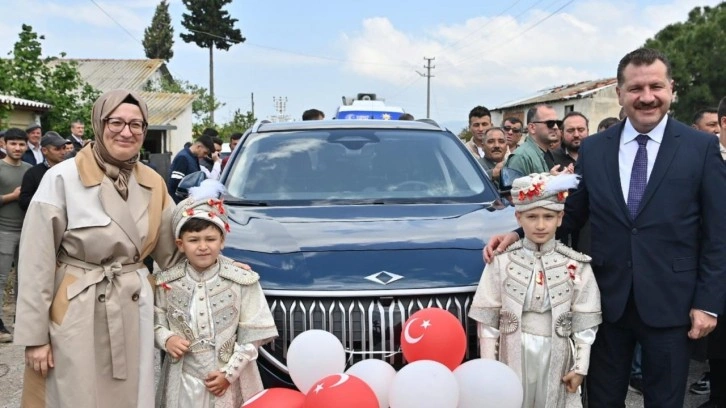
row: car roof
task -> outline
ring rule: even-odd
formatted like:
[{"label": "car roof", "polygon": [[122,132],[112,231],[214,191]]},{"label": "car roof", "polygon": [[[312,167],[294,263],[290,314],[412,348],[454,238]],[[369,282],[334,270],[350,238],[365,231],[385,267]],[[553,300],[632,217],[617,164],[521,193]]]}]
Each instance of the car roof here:
[{"label": "car roof", "polygon": [[446,131],[447,129],[438,125],[435,121],[428,119],[412,120],[343,120],[316,120],[293,122],[282,122],[274,123],[267,121],[260,121],[253,126],[252,132],[259,133],[302,130],[352,129],[402,129],[415,130]]}]

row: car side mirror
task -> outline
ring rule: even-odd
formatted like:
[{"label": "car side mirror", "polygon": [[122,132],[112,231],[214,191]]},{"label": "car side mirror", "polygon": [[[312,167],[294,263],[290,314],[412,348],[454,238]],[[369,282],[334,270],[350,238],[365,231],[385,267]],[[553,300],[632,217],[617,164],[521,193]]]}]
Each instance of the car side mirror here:
[{"label": "car side mirror", "polygon": [[521,172],[515,169],[507,167],[502,167],[500,174],[499,187],[500,193],[510,192],[513,182],[516,179],[524,176]]},{"label": "car side mirror", "polygon": [[189,191],[190,188],[199,186],[207,177],[205,173],[201,171],[197,171],[189,174],[184,177],[180,182],[177,187],[175,191],[176,196],[183,199],[188,197]]}]

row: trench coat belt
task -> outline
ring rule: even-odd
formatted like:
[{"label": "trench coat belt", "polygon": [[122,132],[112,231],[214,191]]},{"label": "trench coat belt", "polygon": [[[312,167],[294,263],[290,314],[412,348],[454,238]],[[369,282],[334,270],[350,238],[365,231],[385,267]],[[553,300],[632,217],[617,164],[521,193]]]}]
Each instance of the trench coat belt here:
[{"label": "trench coat belt", "polygon": [[146,267],[143,263],[121,264],[118,260],[100,265],[90,263],[62,254],[57,258],[59,262],[80,268],[86,271],[83,276],[68,286],[67,292],[68,300],[72,299],[89,287],[107,279],[108,283],[105,290],[105,306],[109,335],[111,354],[113,378],[123,380],[127,379],[127,367],[125,359],[126,354],[125,345],[125,336],[121,300],[119,289],[115,278],[120,275],[137,271]]}]

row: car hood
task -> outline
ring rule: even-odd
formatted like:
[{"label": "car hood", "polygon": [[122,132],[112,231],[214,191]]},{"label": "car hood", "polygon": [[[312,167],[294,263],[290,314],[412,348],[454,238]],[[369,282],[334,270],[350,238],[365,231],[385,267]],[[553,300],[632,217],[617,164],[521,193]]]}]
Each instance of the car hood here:
[{"label": "car hood", "polygon": [[224,254],[249,264],[260,274],[263,288],[282,290],[333,290],[337,291],[415,289],[476,285],[484,267],[481,255],[482,248],[492,234],[511,230],[516,227],[511,207],[476,204],[447,204],[423,205],[371,205],[311,207],[229,207],[231,230],[226,240]]}]

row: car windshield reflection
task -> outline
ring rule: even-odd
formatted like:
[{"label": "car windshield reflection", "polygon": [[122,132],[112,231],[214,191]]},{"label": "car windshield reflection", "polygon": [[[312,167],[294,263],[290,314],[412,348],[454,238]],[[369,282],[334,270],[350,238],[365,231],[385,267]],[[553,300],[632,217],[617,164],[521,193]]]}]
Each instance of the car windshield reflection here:
[{"label": "car windshield reflection", "polygon": [[256,134],[246,141],[227,178],[229,203],[249,203],[317,205],[340,205],[426,203],[463,203],[491,201],[496,196],[460,142],[451,133],[409,130],[337,129],[332,131],[319,131],[264,133]]}]

